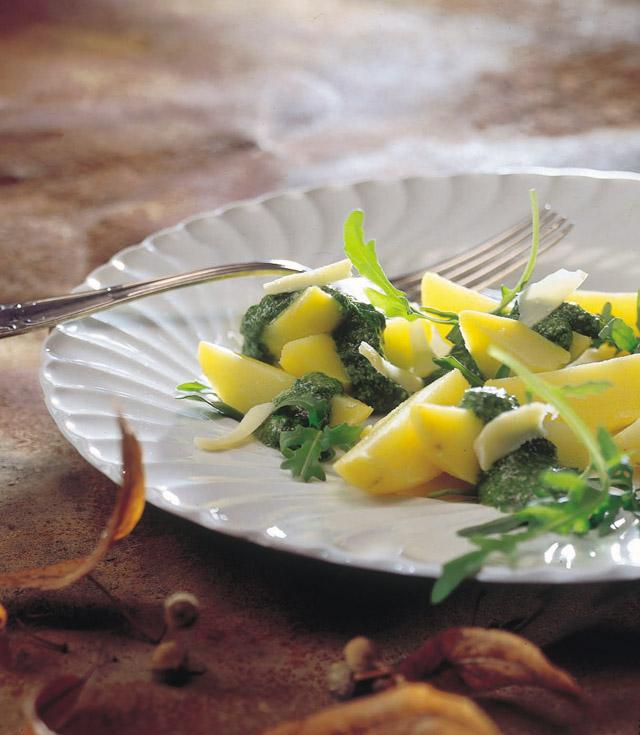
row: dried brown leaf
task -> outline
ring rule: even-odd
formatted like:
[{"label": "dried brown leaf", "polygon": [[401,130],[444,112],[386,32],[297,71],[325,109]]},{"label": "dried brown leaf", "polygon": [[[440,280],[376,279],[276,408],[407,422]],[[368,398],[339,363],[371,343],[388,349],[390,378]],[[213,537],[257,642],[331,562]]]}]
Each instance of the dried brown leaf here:
[{"label": "dried brown leaf", "polygon": [[12,658],[9,644],[9,640],[6,627],[8,620],[8,615],[6,610],[0,603],[0,665],[8,669],[12,663]]},{"label": "dried brown leaf", "polygon": [[125,501],[116,505],[115,515],[117,520],[113,538],[114,542],[126,537],[134,529],[141,517],[145,506],[145,481],[140,444],[123,417],[119,415],[118,419],[122,435],[122,468],[123,481],[121,493],[124,497]]},{"label": "dried brown leaf", "polygon": [[454,694],[442,692],[427,684],[421,683],[404,683],[382,692],[324,709],[304,719],[285,723],[268,730],[263,735],[436,735],[500,735],[497,727],[471,699]]},{"label": "dried brown leaf", "polygon": [[586,696],[574,678],[564,670],[552,664],[537,646],[523,638],[507,631],[469,627],[449,629],[429,639],[421,648],[402,663],[396,672],[409,681],[427,681],[450,691],[477,696],[487,695],[505,687],[533,687],[549,691],[567,698],[576,704],[586,704]]},{"label": "dried brown leaf", "polygon": [[28,723],[35,735],[56,735],[56,731],[65,724],[73,712],[82,691],[90,675],[82,677],[71,675],[62,675],[57,677],[26,699],[24,707],[25,715]]},{"label": "dried brown leaf", "polygon": [[128,535],[138,522],[144,508],[145,496],[144,474],[139,444],[121,417],[123,468],[123,484],[119,487],[114,508],[107,524],[96,546],[88,556],[64,561],[51,565],[0,575],[0,589],[17,588],[35,588],[45,590],[59,589],[70,585],[91,572],[104,556],[112,544]]}]

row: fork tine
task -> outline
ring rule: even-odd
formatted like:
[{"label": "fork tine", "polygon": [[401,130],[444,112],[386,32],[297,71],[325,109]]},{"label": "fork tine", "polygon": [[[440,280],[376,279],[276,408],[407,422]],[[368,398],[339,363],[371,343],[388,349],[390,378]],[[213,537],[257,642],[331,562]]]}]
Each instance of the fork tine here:
[{"label": "fork tine", "polygon": [[[435,269],[439,274],[457,282],[480,269],[492,264],[499,255],[508,260],[512,251],[516,255],[522,252],[529,252],[531,245],[531,218],[525,225],[516,231],[512,230],[508,233],[503,233],[482,245],[482,249],[458,256],[454,265],[444,264],[438,264]],[[555,229],[563,223],[564,219],[553,212],[547,212],[540,218],[540,236],[543,237],[547,232]]]},{"label": "fork tine", "polygon": [[[485,276],[495,271],[499,273],[502,266],[506,267],[513,261],[526,263],[531,249],[531,231],[486,253],[485,257],[472,259],[460,267],[443,271],[438,267],[438,273],[457,283],[469,284],[478,282]],[[548,221],[540,227],[538,248],[566,222],[566,218],[555,215],[553,220]]]},{"label": "fork tine", "polygon": [[[460,267],[464,267],[475,260],[479,260],[480,264],[487,262],[487,257],[499,253],[515,244],[525,241],[530,241],[531,235],[531,217],[529,216],[515,224],[508,229],[483,242],[476,247],[438,263],[432,270],[453,280]],[[558,215],[549,209],[545,209],[540,216],[540,229],[546,228]],[[452,276],[446,274],[450,272]]]},{"label": "fork tine", "polygon": [[[484,288],[527,262],[531,244],[531,217],[526,217],[514,224],[506,230],[463,253],[444,260],[428,269],[467,287]],[[540,214],[540,231],[539,254],[558,243],[570,230],[573,226],[546,205]],[[406,292],[411,297],[416,296],[425,270],[420,270],[392,279],[393,284]]]},{"label": "fork tine", "polygon": [[[507,256],[488,264],[483,268],[477,270],[466,277],[455,279],[458,284],[477,290],[481,290],[490,286],[526,264],[529,258],[530,245],[527,245],[525,249],[512,253]],[[566,236],[573,229],[573,224],[564,219],[559,224],[540,238],[538,250],[539,255],[552,247]]]}]

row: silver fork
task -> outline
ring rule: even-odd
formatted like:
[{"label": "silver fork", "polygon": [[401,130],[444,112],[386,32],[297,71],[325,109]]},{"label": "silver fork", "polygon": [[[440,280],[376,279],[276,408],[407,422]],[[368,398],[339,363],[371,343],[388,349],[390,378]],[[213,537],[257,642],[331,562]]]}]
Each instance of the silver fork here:
[{"label": "silver fork", "polygon": [[[99,290],[85,291],[66,295],[0,305],[0,339],[51,326],[123,303],[151,295],[195,284],[249,275],[272,275],[284,272],[304,272],[307,267],[290,260],[270,260],[249,262],[217,266],[130,284],[112,286]],[[527,261],[531,242],[531,218],[526,218],[469,251],[427,268],[468,287],[479,289],[485,288],[515,270]],[[549,249],[567,235],[573,226],[567,219],[545,208],[540,216],[539,254]],[[391,279],[393,284],[414,299],[418,293],[421,279],[426,269],[423,268]]]}]

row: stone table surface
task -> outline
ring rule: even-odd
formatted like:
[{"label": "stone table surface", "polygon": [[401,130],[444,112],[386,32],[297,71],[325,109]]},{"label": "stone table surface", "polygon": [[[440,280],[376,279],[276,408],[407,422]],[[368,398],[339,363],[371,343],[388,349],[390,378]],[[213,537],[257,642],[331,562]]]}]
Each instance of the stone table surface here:
[{"label": "stone table surface", "polygon": [[[342,0],[135,0],[25,0],[0,3],[0,290],[4,302],[67,292],[118,251],[189,215],[284,188],[387,176],[526,169],[537,165],[640,172],[640,7],[637,0]],[[604,721],[580,726],[587,735],[636,735],[640,726],[640,647],[638,582],[562,586],[467,583],[437,608],[429,604],[430,581],[337,566],[265,549],[206,530],[148,505],[138,527],[101,562],[93,575],[111,597],[86,578],[61,591],[3,591],[14,666],[0,672],[0,734],[27,732],[23,703],[35,689],[63,673],[91,675],[64,733],[216,733],[227,735],[257,733],[284,719],[300,717],[330,703],[324,673],[349,638],[362,633],[375,639],[393,663],[434,633],[455,625],[503,626],[525,619],[524,635],[575,676],[605,713]],[[63,439],[44,406],[38,380],[41,331],[0,342],[0,566],[3,573],[87,554],[104,522],[114,487]],[[155,634],[162,628],[162,601],[183,588],[199,597],[202,618],[189,635],[207,671],[180,688],[156,682],[149,667],[153,648],[122,613]],[[493,713],[507,735],[566,732],[546,721],[503,706]]]}]

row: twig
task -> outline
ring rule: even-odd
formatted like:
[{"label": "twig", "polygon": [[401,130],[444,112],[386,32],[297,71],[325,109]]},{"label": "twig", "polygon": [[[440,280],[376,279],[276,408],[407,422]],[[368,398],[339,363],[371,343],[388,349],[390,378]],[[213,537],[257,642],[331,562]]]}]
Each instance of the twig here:
[{"label": "twig", "polygon": [[122,606],[120,602],[92,575],[90,574],[85,577],[96,586],[98,590],[102,592],[118,610],[128,622],[146,641],[155,645],[159,643],[164,636],[165,631],[164,627],[159,637],[155,637],[147,632]]}]

